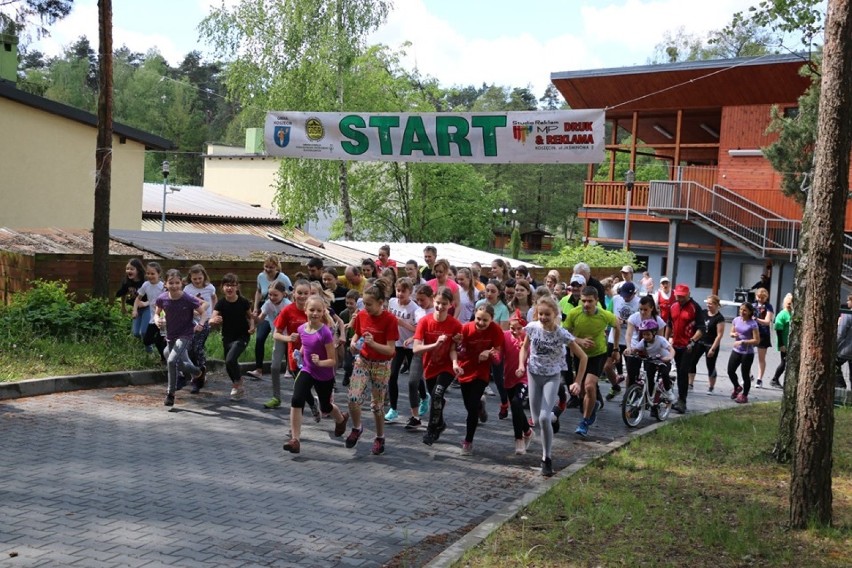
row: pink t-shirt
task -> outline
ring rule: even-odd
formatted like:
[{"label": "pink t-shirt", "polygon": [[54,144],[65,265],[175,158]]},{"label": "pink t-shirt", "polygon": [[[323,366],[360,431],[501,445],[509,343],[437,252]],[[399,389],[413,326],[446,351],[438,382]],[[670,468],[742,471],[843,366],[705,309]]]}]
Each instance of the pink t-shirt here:
[{"label": "pink t-shirt", "polygon": [[327,360],[328,358],[326,345],[333,344],[334,340],[331,330],[325,325],[315,332],[310,333],[305,330],[307,323],[298,327],[301,343],[301,350],[303,366],[302,369],[313,377],[316,381],[329,381],[333,379],[335,371],[334,367],[319,367],[312,362],[312,355],[317,354],[320,360]]},{"label": "pink t-shirt", "polygon": [[508,389],[512,388],[518,384],[527,384],[528,380],[526,372],[520,377],[517,377],[516,372],[520,362],[520,351],[524,338],[524,333],[522,332],[519,338],[515,338],[508,329],[504,333],[503,361],[504,365],[504,387]]}]

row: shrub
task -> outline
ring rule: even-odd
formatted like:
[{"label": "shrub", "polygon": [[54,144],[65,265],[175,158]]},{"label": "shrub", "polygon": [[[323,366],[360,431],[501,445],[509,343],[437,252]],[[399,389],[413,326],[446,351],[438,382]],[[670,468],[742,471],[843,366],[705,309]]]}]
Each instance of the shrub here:
[{"label": "shrub", "polygon": [[549,267],[572,267],[579,262],[586,262],[591,267],[619,267],[628,264],[638,270],[642,268],[637,261],[636,256],[632,251],[626,251],[622,249],[610,250],[596,244],[586,246],[580,244],[573,246],[565,246],[555,255],[541,255],[536,258],[535,263]]}]

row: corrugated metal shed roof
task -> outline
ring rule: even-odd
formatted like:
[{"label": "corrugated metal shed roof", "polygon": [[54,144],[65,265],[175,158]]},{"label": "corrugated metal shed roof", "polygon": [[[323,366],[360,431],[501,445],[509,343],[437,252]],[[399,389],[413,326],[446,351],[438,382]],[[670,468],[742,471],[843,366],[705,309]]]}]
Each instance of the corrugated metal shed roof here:
[{"label": "corrugated metal shed roof", "polygon": [[355,251],[358,265],[363,257],[377,258],[379,247],[386,244],[390,246],[391,251],[390,258],[402,265],[410,259],[417,260],[419,264],[423,265],[423,249],[429,245],[435,246],[438,252],[438,258],[446,258],[451,265],[460,266],[470,266],[471,262],[478,261],[484,266],[489,265],[495,258],[501,258],[506,262],[514,266],[522,264],[528,267],[539,268],[539,266],[529,262],[520,262],[512,258],[503,256],[453,243],[404,243],[357,241],[329,241],[327,245],[331,244],[350,249]]},{"label": "corrugated metal shed roof", "polygon": [[[267,233],[281,229],[279,224],[274,225],[246,223],[230,223],[225,220],[221,222],[212,222],[181,218],[177,219],[167,218],[165,226],[165,232],[215,234],[241,234],[252,235],[263,238],[267,238]],[[161,218],[143,218],[141,224],[141,231],[161,232]]]},{"label": "corrugated metal shed roof", "polygon": [[[166,196],[166,212],[167,218],[171,215],[188,215],[208,217],[219,217],[233,219],[245,219],[275,221],[280,221],[280,217],[270,204],[262,204],[258,208],[251,204],[214,193],[198,186],[167,184],[167,188],[175,188],[180,190],[171,192]],[[161,214],[163,207],[163,184],[157,183],[144,183],[142,208],[143,214]]]},{"label": "corrugated metal shed roof", "polygon": [[284,262],[304,262],[313,254],[306,254],[304,250],[290,244],[255,235],[241,234],[184,233],[170,232],[114,230],[110,232],[111,238],[132,246],[151,252],[168,259],[205,259],[209,260],[254,259],[262,260],[265,255],[272,253],[279,255]]},{"label": "corrugated metal shed roof", "polygon": [[[0,230],[0,250],[29,255],[43,253],[66,254],[92,254],[92,232],[84,229],[73,230],[54,228],[30,229],[14,229],[3,227]],[[110,254],[128,256],[150,257],[154,255],[143,255],[144,251],[117,241],[110,240]]]}]

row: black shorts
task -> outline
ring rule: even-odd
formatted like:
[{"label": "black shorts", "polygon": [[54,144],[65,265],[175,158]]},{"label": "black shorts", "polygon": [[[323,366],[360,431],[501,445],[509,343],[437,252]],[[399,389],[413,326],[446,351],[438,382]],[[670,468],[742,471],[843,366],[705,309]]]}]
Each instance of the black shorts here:
[{"label": "black shorts", "polygon": [[763,335],[762,333],[759,337],[759,341],[758,348],[771,348],[771,336],[768,334]]},{"label": "black shorts", "polygon": [[600,377],[603,371],[605,361],[609,358],[609,354],[606,353],[595,356],[587,358],[586,374],[591,374]]}]

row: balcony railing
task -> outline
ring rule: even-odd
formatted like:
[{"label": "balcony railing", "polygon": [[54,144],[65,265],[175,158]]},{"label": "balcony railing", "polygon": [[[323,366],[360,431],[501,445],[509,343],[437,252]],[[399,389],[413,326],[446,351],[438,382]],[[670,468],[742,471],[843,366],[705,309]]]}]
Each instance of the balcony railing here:
[{"label": "balcony railing", "polygon": [[[625,183],[621,182],[586,182],[584,190],[584,207],[607,209],[624,209],[626,205],[627,191]],[[631,193],[631,209],[647,209],[649,182],[636,182]]]}]

